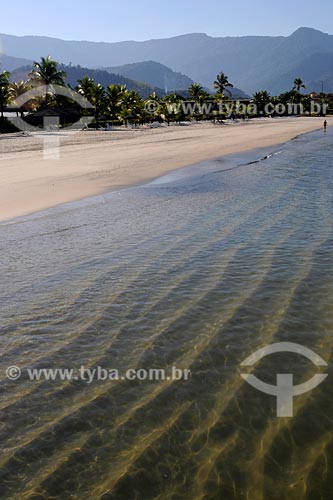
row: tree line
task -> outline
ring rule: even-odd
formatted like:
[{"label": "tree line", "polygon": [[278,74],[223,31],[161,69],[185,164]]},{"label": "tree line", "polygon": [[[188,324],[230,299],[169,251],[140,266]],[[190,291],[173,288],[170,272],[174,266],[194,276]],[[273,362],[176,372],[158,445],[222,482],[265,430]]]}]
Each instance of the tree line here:
[{"label": "tree line", "polygon": [[[219,104],[229,101],[232,95],[231,90],[233,86],[224,72],[220,72],[213,83],[215,94],[210,94],[198,83],[191,84],[187,91],[190,97],[185,97],[173,92],[161,98],[154,91],[147,99],[143,99],[137,91],[127,89],[126,85],[112,84],[105,88],[88,75],[77,81],[77,85],[72,90],[77,92],[86,98],[92,105],[94,109],[94,126],[98,126],[104,123],[119,124],[141,124],[157,121],[169,123],[185,120],[225,119],[225,115],[221,111]],[[2,120],[6,108],[11,105],[15,105],[16,100],[30,90],[43,84],[48,89],[43,96],[31,98],[21,106],[19,110],[23,116],[25,112],[32,113],[39,110],[55,107],[66,109],[77,107],[75,101],[65,97],[57,95],[51,87],[55,85],[66,86],[66,73],[59,68],[59,63],[49,56],[33,63],[33,67],[26,81],[10,82],[10,72],[4,71],[0,74],[0,108]],[[300,93],[306,87],[300,78],[295,78],[293,89],[278,96],[272,96],[265,90],[257,92],[253,95],[251,103],[256,105],[254,113],[252,106],[243,107],[241,113],[235,107],[232,118],[240,118],[266,115],[267,104],[283,103],[302,104],[306,110],[310,107],[311,96]],[[193,107],[191,113],[185,113],[183,108],[180,104],[185,101],[191,101],[199,106]],[[204,107],[206,103],[211,103],[208,113]]]}]

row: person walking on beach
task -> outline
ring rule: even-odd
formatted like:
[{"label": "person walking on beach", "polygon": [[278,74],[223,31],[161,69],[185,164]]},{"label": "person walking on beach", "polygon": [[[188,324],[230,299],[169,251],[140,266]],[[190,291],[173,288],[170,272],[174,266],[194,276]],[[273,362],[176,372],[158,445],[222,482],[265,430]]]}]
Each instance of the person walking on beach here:
[{"label": "person walking on beach", "polygon": [[324,125],[324,131],[328,130],[327,129],[327,121],[325,118]]}]

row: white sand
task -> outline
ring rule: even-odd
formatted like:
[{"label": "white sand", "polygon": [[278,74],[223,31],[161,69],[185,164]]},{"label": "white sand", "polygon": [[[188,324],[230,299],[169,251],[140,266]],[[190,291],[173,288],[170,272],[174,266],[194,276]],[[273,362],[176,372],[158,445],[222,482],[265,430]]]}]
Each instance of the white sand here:
[{"label": "white sand", "polygon": [[[4,220],[38,211],[56,205],[132,185],[139,184],[160,176],[174,169],[224,155],[282,143],[300,134],[319,129],[323,123],[323,118],[256,119],[247,123],[220,125],[203,123],[180,126],[163,127],[155,129],[145,128],[134,130],[119,129],[111,132],[100,132],[86,131],[75,134],[60,133],[60,156],[58,160],[44,159],[42,148],[43,141],[37,137],[0,136],[0,220]],[[329,124],[333,124],[333,119],[329,120]]]}]

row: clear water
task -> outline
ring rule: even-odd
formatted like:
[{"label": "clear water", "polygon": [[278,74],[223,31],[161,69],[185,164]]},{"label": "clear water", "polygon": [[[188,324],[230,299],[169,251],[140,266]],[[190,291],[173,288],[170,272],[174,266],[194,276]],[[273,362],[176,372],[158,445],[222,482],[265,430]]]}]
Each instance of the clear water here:
[{"label": "clear water", "polygon": [[[160,499],[278,499],[333,499],[333,375],[330,362],[333,339],[333,235],[332,230],[333,136],[330,132],[305,135],[278,149],[270,159],[245,165],[259,154],[222,159],[184,169],[149,184],[51,210],[0,226],[1,311],[0,498],[27,499]],[[294,417],[277,419],[275,398],[255,390],[240,377],[242,360],[260,347],[282,341],[296,342],[314,350],[328,362],[326,381],[315,389],[294,399]],[[191,379],[178,381],[59,381],[6,380],[5,369],[11,365],[40,368],[94,366],[117,369],[178,367],[191,369]],[[274,385],[277,372],[294,372],[295,383],[304,382],[320,370],[302,356],[284,353],[264,358],[251,372]]]}]

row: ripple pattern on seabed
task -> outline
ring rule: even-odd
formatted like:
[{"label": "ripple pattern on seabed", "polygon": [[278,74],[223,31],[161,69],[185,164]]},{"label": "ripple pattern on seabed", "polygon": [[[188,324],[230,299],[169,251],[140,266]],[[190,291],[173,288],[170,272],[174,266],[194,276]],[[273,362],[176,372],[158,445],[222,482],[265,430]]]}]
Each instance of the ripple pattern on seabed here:
[{"label": "ripple pattern on seabed", "polygon": [[[0,376],[2,385],[1,418],[0,497],[7,499],[188,499],[192,500],[225,499],[329,499],[333,497],[333,375],[329,363],[326,383],[294,399],[294,418],[276,418],[274,398],[256,391],[242,380],[240,363],[255,350],[273,342],[288,341],[306,345],[330,363],[333,319],[333,237],[332,232],[333,152],[332,133],[301,136],[259,163],[241,156],[209,162],[171,174],[160,181],[61,207],[1,225],[1,349]],[[119,369],[180,367],[191,369],[191,380],[95,382],[89,385],[81,381],[6,381],[5,368],[11,365],[23,367],[102,367]],[[316,372],[309,361],[291,354],[278,354],[264,359],[251,370],[261,379],[274,384],[277,372],[294,372],[295,384],[307,380]]]}]

